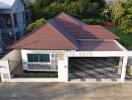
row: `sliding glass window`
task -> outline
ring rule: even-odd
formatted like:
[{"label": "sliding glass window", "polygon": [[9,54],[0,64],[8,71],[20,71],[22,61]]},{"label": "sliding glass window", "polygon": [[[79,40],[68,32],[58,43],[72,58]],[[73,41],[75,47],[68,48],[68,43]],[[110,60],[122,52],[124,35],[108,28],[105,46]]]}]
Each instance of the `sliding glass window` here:
[{"label": "sliding glass window", "polygon": [[28,54],[28,62],[50,62],[50,54]]}]

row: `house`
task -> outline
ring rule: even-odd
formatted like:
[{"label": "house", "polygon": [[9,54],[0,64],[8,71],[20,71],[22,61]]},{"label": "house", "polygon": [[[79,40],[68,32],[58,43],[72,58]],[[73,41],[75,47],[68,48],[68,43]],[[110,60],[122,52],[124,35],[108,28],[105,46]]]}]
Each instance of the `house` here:
[{"label": "house", "polygon": [[25,1],[21,0],[0,0],[0,37],[1,35],[0,42],[0,52],[4,51],[5,48],[12,43],[18,39],[26,34],[26,27],[29,22],[29,16],[27,8],[27,5]]},{"label": "house", "polygon": [[[1,77],[3,82],[59,82],[84,81],[88,82],[91,81],[106,81],[110,80],[113,81],[124,82],[125,78],[127,61],[129,56],[132,56],[132,52],[128,51],[117,41],[120,38],[111,32],[99,25],[88,25],[82,22],[77,19],[70,16],[63,12],[51,19],[41,27],[35,30],[19,40],[8,48],[13,50],[6,55],[0,60],[1,72]],[[44,75],[50,75],[47,77]]]}]

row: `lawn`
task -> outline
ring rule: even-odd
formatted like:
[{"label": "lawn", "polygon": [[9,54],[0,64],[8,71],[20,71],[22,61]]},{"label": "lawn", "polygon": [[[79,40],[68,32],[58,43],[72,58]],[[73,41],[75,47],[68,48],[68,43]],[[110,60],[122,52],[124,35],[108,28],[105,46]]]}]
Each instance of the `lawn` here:
[{"label": "lawn", "polygon": [[116,33],[114,31],[114,27],[110,26],[106,26],[104,27],[117,35],[120,39],[119,41],[118,39],[119,42],[127,48],[130,49],[132,49],[132,34],[127,34],[123,33],[123,31],[119,28],[116,29]]},{"label": "lawn", "polygon": [[25,71],[24,73],[20,74],[13,74],[13,77],[18,78],[57,78],[58,77],[58,73],[56,72],[29,72]]}]

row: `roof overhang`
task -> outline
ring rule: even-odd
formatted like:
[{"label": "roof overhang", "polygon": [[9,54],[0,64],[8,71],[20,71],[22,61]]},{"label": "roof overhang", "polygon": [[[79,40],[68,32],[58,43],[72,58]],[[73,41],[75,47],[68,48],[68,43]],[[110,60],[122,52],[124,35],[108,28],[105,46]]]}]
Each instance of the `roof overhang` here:
[{"label": "roof overhang", "polygon": [[118,41],[114,40],[83,40],[85,41],[82,40],[80,41],[79,42],[80,46],[79,51],[127,51],[127,49],[121,45]]},{"label": "roof overhang", "polygon": [[[92,44],[90,45],[94,47],[91,48],[95,48],[93,50],[89,50],[89,48],[85,48],[85,50],[83,50],[84,48],[82,50],[76,51],[67,52],[66,56],[67,55],[69,57],[119,57],[128,56],[132,55],[132,52],[129,51],[118,42],[119,41],[113,40],[106,40],[108,41],[103,41],[106,43],[101,43],[98,48],[98,45],[92,45]],[[107,43],[111,45],[106,45]],[[96,41],[91,41],[94,42]],[[112,44],[112,48],[111,46]],[[88,41],[87,42],[88,44]]]}]

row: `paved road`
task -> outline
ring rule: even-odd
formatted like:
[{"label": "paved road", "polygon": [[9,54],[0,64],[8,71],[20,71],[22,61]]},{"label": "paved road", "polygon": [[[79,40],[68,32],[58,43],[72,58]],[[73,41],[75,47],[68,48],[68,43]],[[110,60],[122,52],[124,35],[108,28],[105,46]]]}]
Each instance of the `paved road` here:
[{"label": "paved road", "polygon": [[77,83],[79,84],[67,83],[68,84],[64,83],[9,83],[3,84],[4,83],[0,84],[0,100],[132,100],[132,84],[109,84],[95,83],[83,84]]}]

